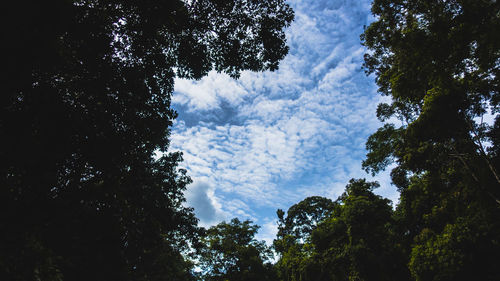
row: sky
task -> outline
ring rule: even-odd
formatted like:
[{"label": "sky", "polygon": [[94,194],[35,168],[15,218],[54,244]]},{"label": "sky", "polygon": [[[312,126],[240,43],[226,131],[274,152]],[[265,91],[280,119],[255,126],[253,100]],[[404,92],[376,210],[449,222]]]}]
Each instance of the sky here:
[{"label": "sky", "polygon": [[326,0],[292,0],[287,2],[295,9],[295,20],[287,31],[287,42],[291,50],[275,72],[243,72],[240,79],[235,80],[226,75],[213,72],[199,81],[176,79],[172,102],[179,115],[172,128],[171,151],[183,151],[185,161],[180,165],[187,169],[194,182],[186,190],[187,205],[193,206],[201,225],[207,227],[232,218],[249,219],[261,226],[257,238],[270,243],[276,236],[277,208],[285,210],[309,196],[322,196],[334,200],[341,195],[350,178],[365,178],[379,181],[381,185],[375,192],[396,202],[399,195],[391,184],[388,171],[372,177],[360,168],[366,154],[365,143],[368,136],[381,126],[375,114],[377,104],[387,99],[378,94],[373,76],[366,76],[362,68],[364,49],[360,41],[360,35],[373,18],[370,12],[370,1]]}]

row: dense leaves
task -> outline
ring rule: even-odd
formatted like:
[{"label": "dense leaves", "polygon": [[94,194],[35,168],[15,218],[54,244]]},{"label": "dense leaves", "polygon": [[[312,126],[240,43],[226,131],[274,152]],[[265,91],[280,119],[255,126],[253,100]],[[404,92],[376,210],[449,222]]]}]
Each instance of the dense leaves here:
[{"label": "dense leaves", "polygon": [[[393,231],[394,225],[392,208],[389,200],[376,195],[372,191],[379,184],[353,179],[346,187],[346,191],[334,202],[330,201],[332,206],[331,211],[324,215],[312,228],[311,235],[303,245],[298,241],[293,241],[286,250],[280,252],[281,257],[276,266],[280,274],[281,280],[407,280],[409,276],[399,239]],[[283,241],[287,241],[288,236],[278,237],[274,245],[280,245]],[[309,198],[291,207],[288,213],[297,206],[309,201]],[[322,198],[322,202],[329,202],[327,198]],[[314,197],[315,201],[320,201],[319,197]]]},{"label": "dense leaves", "polygon": [[177,114],[169,108],[174,76],[198,79],[213,69],[237,77],[242,70],[274,70],[287,52],[283,30],[293,18],[293,11],[282,0],[266,1],[169,1],[59,0],[47,1],[14,2],[3,19],[8,23],[4,37],[7,49],[3,67],[8,70],[0,98],[0,134],[2,138],[0,160],[0,280],[181,280],[190,278],[189,265],[181,256],[189,244],[196,244],[198,232],[192,210],[183,206],[183,191],[190,180],[177,165],[182,159],[180,153],[167,153],[169,141],[169,127]]},{"label": "dense leaves", "polygon": [[278,280],[295,281],[318,280],[500,280],[500,150],[500,5],[499,1],[479,0],[374,0],[372,10],[376,20],[366,28],[361,40],[370,51],[364,58],[367,74],[374,74],[380,92],[392,100],[378,107],[377,116],[385,124],[367,139],[367,157],[362,166],[373,175],[392,165],[391,178],[402,195],[394,210],[390,201],[372,193],[378,183],[352,179],[336,202],[319,196],[308,197],[285,211],[278,210],[278,233],[273,245],[279,261],[271,265],[272,251],[255,237],[258,227],[249,221],[223,222],[206,230],[199,227],[191,209],[184,206],[183,190],[192,181],[178,165],[183,155],[169,152],[169,128],[177,114],[169,107],[174,77],[199,79],[212,70],[238,77],[242,70],[274,70],[287,52],[284,31],[293,18],[293,11],[281,0],[224,0],[170,1],[61,0],[45,2],[19,3],[4,17],[8,24],[4,65],[9,72],[0,97],[0,222],[0,280]]},{"label": "dense leaves", "polygon": [[[378,105],[377,116],[385,125],[367,139],[367,159],[362,163],[366,171],[375,174],[392,165],[391,178],[402,194],[394,212],[385,200],[371,193],[372,184],[362,181],[351,181],[328,216],[313,227],[311,234],[301,236],[304,240],[280,234],[274,244],[281,255],[277,265],[282,280],[486,280],[500,280],[500,271],[497,264],[500,259],[500,209],[499,144],[500,52],[500,3],[493,1],[460,0],[440,1],[375,0],[371,8],[376,20],[366,28],[361,40],[369,50],[365,57],[365,67],[368,74],[374,74],[381,93],[391,97],[391,102]],[[284,211],[277,213],[281,222],[279,234],[286,233]],[[309,230],[310,224],[301,222]]]},{"label": "dense leaves", "polygon": [[409,267],[415,280],[498,280],[500,272],[491,261],[500,259],[500,226],[498,219],[500,212],[500,190],[498,150],[498,118],[490,118],[499,112],[500,82],[500,38],[497,33],[500,27],[500,3],[493,1],[454,0],[450,1],[396,1],[376,0],[371,8],[377,20],[367,27],[362,37],[364,44],[372,51],[364,57],[367,73],[374,73],[380,92],[393,98],[391,103],[379,105],[377,114],[382,122],[394,116],[401,121],[401,125],[387,124],[370,137],[367,143],[368,154],[363,166],[369,171],[377,173],[395,161],[396,167],[391,173],[394,182],[401,191],[401,198],[395,215],[398,231],[403,238],[410,261]]},{"label": "dense leaves", "polygon": [[291,236],[295,237],[295,239],[307,239],[316,225],[331,213],[335,206],[334,202],[327,198],[317,196],[313,196],[305,199],[289,208],[289,209],[285,218],[283,210],[278,210],[277,213],[279,221],[278,237]]},{"label": "dense leaves", "polygon": [[[485,151],[485,142],[493,140],[487,136],[493,134],[496,127],[481,122],[488,112],[497,113],[500,93],[499,73],[500,59],[500,40],[494,31],[500,27],[500,5],[495,1],[374,1],[373,12],[379,19],[368,27],[362,37],[366,46],[373,51],[365,57],[367,72],[375,73],[380,92],[392,97],[392,103],[379,105],[378,115],[382,121],[394,115],[405,123],[401,128],[394,130],[388,125],[371,137],[367,145],[370,153],[364,164],[367,170],[377,172],[389,163],[389,158],[393,158],[406,170],[417,173],[456,161],[462,162],[462,166],[478,166],[489,171],[489,175],[480,178],[472,168],[469,173],[471,177],[477,177],[479,185],[496,195],[500,184],[493,159]],[[489,183],[496,180],[494,189]]]},{"label": "dense leaves", "polygon": [[264,241],[257,241],[254,237],[259,227],[255,225],[250,221],[241,221],[235,218],[228,223],[222,222],[208,229],[202,241],[205,246],[200,249],[200,255],[201,279],[209,281],[240,280],[245,281],[266,281],[277,280],[272,265],[269,261],[273,255],[269,248],[266,246]]},{"label": "dense leaves", "polygon": [[289,208],[286,214],[280,209],[277,211],[278,219],[278,231],[277,236],[273,243],[274,249],[281,256],[276,266],[281,278],[285,280],[300,280],[304,270],[308,265],[308,257],[312,249],[310,241],[312,232],[318,224],[330,216],[337,204],[330,199],[318,196],[305,198],[305,199]]}]

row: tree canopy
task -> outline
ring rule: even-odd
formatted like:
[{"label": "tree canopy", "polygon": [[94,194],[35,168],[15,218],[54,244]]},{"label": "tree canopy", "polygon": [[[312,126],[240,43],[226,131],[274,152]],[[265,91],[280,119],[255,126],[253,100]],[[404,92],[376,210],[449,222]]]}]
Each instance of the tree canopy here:
[{"label": "tree canopy", "polygon": [[[291,240],[286,236],[278,235],[275,241],[275,247],[280,255],[280,259],[276,265],[281,280],[408,280],[409,272],[406,268],[402,249],[399,245],[399,240],[394,231],[393,211],[389,200],[374,194],[373,189],[379,186],[378,183],[352,179],[346,187],[345,192],[334,202],[326,198],[318,197],[312,197],[317,202],[328,202],[331,207],[329,212],[325,213],[311,228],[309,234],[301,233],[301,237],[306,238],[306,242]],[[298,206],[305,206],[312,198],[307,198],[289,209],[288,213],[294,212]],[[277,247],[285,242],[289,243],[287,248]],[[302,221],[299,225],[310,226],[307,222]],[[318,204],[314,204],[318,210],[323,210]]]},{"label": "tree canopy", "polygon": [[[385,124],[368,138],[366,145],[368,152],[362,166],[373,175],[392,165],[391,177],[400,192],[400,199],[394,212],[384,199],[376,196],[371,191],[376,185],[360,180],[351,181],[328,217],[315,226],[304,244],[278,235],[275,245],[281,256],[277,264],[281,280],[469,280],[473,279],[496,280],[500,279],[500,271],[496,265],[500,259],[500,187],[498,147],[500,80],[500,37],[497,33],[500,27],[500,2],[492,1],[457,0],[439,1],[374,0],[371,8],[376,19],[365,30],[361,37],[364,45],[368,48],[364,66],[368,75],[373,75],[381,93],[390,97],[392,101],[378,105],[377,116]],[[282,210],[278,215],[280,221],[286,221]],[[300,222],[308,229],[309,223]]]},{"label": "tree canopy", "polygon": [[7,15],[5,70],[9,71],[0,100],[0,280],[277,280],[292,281],[323,280],[414,280],[421,281],[500,280],[500,147],[500,2],[487,0],[373,0],[374,20],[360,37],[367,50],[364,67],[391,102],[379,104],[376,115],[385,124],[366,140],[368,155],[361,165],[372,175],[392,166],[391,177],[401,194],[394,210],[390,201],[374,193],[379,183],[352,179],[336,201],[318,196],[308,197],[284,211],[278,210],[278,233],[272,247],[279,257],[273,266],[271,249],[254,238],[259,227],[250,221],[231,220],[206,229],[199,227],[192,209],[185,206],[184,191],[192,179],[179,166],[183,154],[169,151],[170,128],[177,114],[170,106],[175,77],[200,79],[212,70],[237,78],[242,71],[275,70],[288,51],[284,30],[294,18],[293,10],[282,0],[176,0],[170,1],[60,0],[52,1],[15,2]]},{"label": "tree canopy", "polygon": [[[497,34],[500,26],[500,4],[496,1],[400,1],[378,0],[373,2],[372,11],[377,20],[365,29],[362,39],[370,51],[365,57],[365,66],[368,73],[374,74],[381,93],[392,98],[391,103],[378,105],[377,115],[381,121],[399,119],[400,122],[388,122],[367,140],[368,155],[363,164],[367,171],[376,173],[384,169],[392,162],[396,164],[391,173],[393,182],[402,191],[396,214],[400,235],[405,239],[411,273],[416,280],[468,280],[472,279],[493,280],[500,278],[500,272],[492,262],[499,259],[500,226],[498,219],[500,212],[500,191],[498,147],[498,119],[500,90],[500,38]],[[490,117],[493,122],[485,122]]]},{"label": "tree canopy", "polygon": [[[181,256],[189,244],[195,244],[199,233],[192,210],[183,206],[183,191],[190,180],[185,171],[177,166],[182,157],[178,152],[168,153],[169,129],[177,113],[169,107],[174,77],[199,79],[213,69],[237,77],[242,70],[274,70],[288,51],[283,30],[293,20],[293,10],[281,0],[255,1],[221,1],[217,0],[171,1],[58,0],[15,2],[4,19],[9,23],[4,39],[8,49],[4,66],[9,72],[0,97],[0,133],[2,140],[0,153],[0,280],[181,280],[190,278],[189,265]],[[154,157],[158,152],[164,156]]]},{"label": "tree canopy", "polygon": [[272,252],[266,245],[264,241],[257,241],[254,237],[258,230],[259,226],[253,225],[251,221],[241,221],[236,218],[227,223],[223,222],[208,229],[202,239],[204,246],[200,248],[200,266],[202,270],[201,275],[201,280],[212,281],[237,280],[248,281],[266,281],[277,280],[270,260],[273,256]]}]

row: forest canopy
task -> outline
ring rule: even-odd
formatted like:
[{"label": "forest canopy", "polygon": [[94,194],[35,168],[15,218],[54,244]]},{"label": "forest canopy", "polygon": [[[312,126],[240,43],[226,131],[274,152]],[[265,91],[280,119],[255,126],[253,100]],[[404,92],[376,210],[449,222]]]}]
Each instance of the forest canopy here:
[{"label": "forest canopy", "polygon": [[242,71],[275,71],[287,53],[285,30],[294,19],[294,12],[284,0],[221,0],[169,1],[59,0],[49,1],[16,2],[5,18],[10,27],[6,29],[7,55],[3,63],[10,72],[2,86],[0,105],[0,280],[258,280],[303,281],[404,280],[429,281],[500,280],[500,92],[500,2],[485,0],[374,0],[372,4],[373,22],[365,28],[360,40],[366,48],[364,68],[388,102],[379,105],[376,114],[383,125],[366,140],[367,155],[361,166],[374,176],[391,166],[391,178],[401,197],[395,203],[375,193],[380,184],[362,179],[351,179],[336,200],[312,195],[284,210],[277,209],[277,235],[271,247],[256,238],[259,226],[248,220],[232,219],[207,228],[200,227],[191,207],[186,207],[184,192],[192,181],[186,170],[179,167],[183,153],[169,150],[171,127],[178,113],[170,107],[175,78],[200,79],[213,70],[237,79]]},{"label": "forest canopy", "polygon": [[277,69],[279,62],[287,53],[284,30],[295,17],[291,8],[281,0],[257,1],[224,1],[212,0],[190,1],[170,1],[59,0],[45,1],[13,2],[4,20],[9,23],[6,36],[7,55],[3,63],[9,78],[3,83],[0,101],[0,133],[2,140],[0,151],[0,280],[192,280],[191,265],[182,255],[198,244],[200,230],[191,209],[184,206],[184,190],[191,180],[178,164],[182,159],[181,152],[168,152],[170,127],[177,114],[170,106],[174,77],[199,79],[212,70],[238,77],[242,70],[260,71]]},{"label": "forest canopy", "polygon": [[[495,280],[500,278],[500,273],[494,264],[500,260],[499,250],[500,228],[498,219],[500,214],[500,192],[498,143],[500,82],[500,37],[497,33],[500,27],[500,2],[492,1],[395,1],[375,0],[371,9],[377,20],[367,27],[362,37],[364,45],[371,51],[365,56],[365,68],[369,74],[374,73],[381,93],[390,97],[392,102],[379,105],[377,114],[381,122],[396,117],[401,125],[387,123],[367,140],[368,155],[363,165],[368,172],[376,173],[386,168],[390,162],[396,164],[391,173],[392,181],[400,190],[400,200],[394,215],[412,277],[417,280]],[[493,116],[493,122],[484,121]]]}]

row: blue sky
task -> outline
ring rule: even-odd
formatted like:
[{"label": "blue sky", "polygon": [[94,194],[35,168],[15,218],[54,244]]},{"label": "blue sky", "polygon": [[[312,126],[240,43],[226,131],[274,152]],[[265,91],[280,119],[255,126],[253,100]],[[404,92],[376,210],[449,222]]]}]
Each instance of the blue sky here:
[{"label": "blue sky", "polygon": [[278,71],[260,73],[244,72],[237,81],[223,74],[211,73],[200,81],[176,79],[172,105],[180,114],[173,127],[171,149],[183,151],[185,160],[182,165],[194,180],[186,192],[187,204],[194,207],[201,225],[208,226],[236,217],[252,220],[261,227],[258,238],[271,242],[276,232],[276,210],[280,208],[284,210],[308,196],[317,195],[336,199],[343,191],[346,184],[350,178],[365,178],[378,180],[382,186],[376,192],[395,201],[398,195],[386,172],[372,178],[361,169],[361,162],[366,155],[365,144],[366,138],[381,125],[375,115],[376,105],[385,99],[377,93],[373,77],[367,77],[361,67],[365,50],[359,38],[364,26],[371,22],[370,1],[326,0],[294,0],[289,2],[296,12],[296,20],[287,31],[289,54],[282,62]]}]

